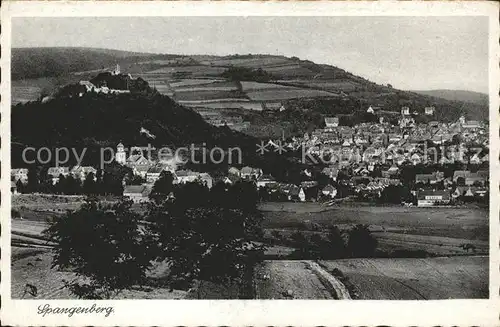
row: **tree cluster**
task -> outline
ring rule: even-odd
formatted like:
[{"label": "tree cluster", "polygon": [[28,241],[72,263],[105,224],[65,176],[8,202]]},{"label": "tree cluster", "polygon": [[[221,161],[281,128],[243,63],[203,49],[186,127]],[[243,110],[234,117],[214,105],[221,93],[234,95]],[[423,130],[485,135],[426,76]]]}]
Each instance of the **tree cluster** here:
[{"label": "tree cluster", "polygon": [[[77,296],[85,298],[106,298],[121,290],[145,283],[144,277],[155,261],[166,261],[169,267],[166,281],[171,287],[189,288],[193,281],[210,281],[218,283],[232,283],[243,284],[252,278],[254,265],[262,259],[263,247],[259,241],[263,234],[261,227],[262,216],[257,209],[257,195],[252,183],[241,182],[231,186],[218,184],[210,189],[199,183],[173,185],[167,173],[155,185],[153,198],[146,212],[141,216],[135,213],[130,202],[121,202],[107,208],[91,200],[80,209],[55,220],[46,232],[57,244],[54,265],[77,273],[88,278],[90,282],[74,281],[69,287]],[[240,296],[252,297],[249,293]]]}]

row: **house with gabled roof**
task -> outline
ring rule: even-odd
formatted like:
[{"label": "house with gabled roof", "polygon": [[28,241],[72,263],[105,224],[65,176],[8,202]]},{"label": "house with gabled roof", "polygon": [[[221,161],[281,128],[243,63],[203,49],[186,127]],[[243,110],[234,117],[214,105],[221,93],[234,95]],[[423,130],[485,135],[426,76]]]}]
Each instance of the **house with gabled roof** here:
[{"label": "house with gabled roof", "polygon": [[93,167],[89,166],[79,166],[77,165],[72,168],[70,172],[73,177],[82,181],[82,182],[86,179],[87,175],[92,174],[94,175],[94,180],[96,180],[97,169]]},{"label": "house with gabled roof", "polygon": [[439,205],[446,205],[450,203],[451,199],[451,195],[449,191],[443,190],[425,190],[423,191],[419,191],[417,195],[417,203],[419,207],[425,207]]},{"label": "house with gabled roof", "polygon": [[123,196],[130,199],[131,200],[135,203],[139,203],[146,202],[149,200],[149,193],[150,195],[152,189],[150,186],[144,185],[126,185],[123,192]]},{"label": "house with gabled roof", "polygon": [[20,180],[23,184],[26,184],[28,181],[28,169],[26,168],[19,168],[17,169],[11,169],[11,181],[15,182],[15,183]]}]

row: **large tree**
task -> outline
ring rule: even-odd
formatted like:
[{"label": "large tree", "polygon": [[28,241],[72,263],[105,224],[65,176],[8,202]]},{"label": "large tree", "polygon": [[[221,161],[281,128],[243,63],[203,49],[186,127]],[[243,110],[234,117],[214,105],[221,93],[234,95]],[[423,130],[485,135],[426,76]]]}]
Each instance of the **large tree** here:
[{"label": "large tree", "polygon": [[112,206],[104,206],[92,200],[88,200],[80,208],[61,217],[55,217],[49,228],[45,232],[50,239],[55,242],[53,266],[71,271],[84,278],[74,280],[66,285],[74,294],[81,298],[92,299],[109,298],[120,291],[144,282],[145,274],[151,263],[150,244],[140,225],[140,216],[131,210],[131,202],[120,202]]},{"label": "large tree", "polygon": [[[195,183],[187,183],[176,187],[174,191],[174,198],[152,203],[148,214],[151,230],[158,248],[158,259],[168,260],[170,267],[168,278],[172,285],[188,287],[193,280],[210,281],[223,284],[236,282],[242,285],[251,280],[255,263],[260,260],[263,248],[256,241],[262,237],[261,223],[263,218],[256,209],[256,197],[249,194],[250,190],[243,185],[234,186],[225,190],[217,189],[212,192],[202,185]],[[221,194],[225,191],[225,201]],[[243,295],[239,296],[252,296],[248,294]]]}]

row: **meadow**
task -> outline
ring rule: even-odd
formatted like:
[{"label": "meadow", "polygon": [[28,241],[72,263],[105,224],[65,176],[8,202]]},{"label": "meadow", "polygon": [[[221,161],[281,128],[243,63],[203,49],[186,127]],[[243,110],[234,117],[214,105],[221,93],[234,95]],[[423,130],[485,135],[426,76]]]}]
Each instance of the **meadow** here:
[{"label": "meadow", "polygon": [[[410,252],[419,250],[431,255],[455,255],[488,254],[489,248],[489,222],[488,213],[485,209],[471,208],[413,208],[393,206],[386,207],[366,206],[353,207],[345,206],[333,208],[311,203],[266,203],[259,206],[264,216],[263,226],[266,231],[266,236],[270,236],[272,231],[279,232],[285,239],[298,230],[308,237],[317,234],[325,238],[329,226],[334,225],[345,231],[358,224],[368,225],[370,230],[378,241],[378,252],[390,255],[404,256],[405,251]],[[463,248],[469,243],[472,247]]]}]

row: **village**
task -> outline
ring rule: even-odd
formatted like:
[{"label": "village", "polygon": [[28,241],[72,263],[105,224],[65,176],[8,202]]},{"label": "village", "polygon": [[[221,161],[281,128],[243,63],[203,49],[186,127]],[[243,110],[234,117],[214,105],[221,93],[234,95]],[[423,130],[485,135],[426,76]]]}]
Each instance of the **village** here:
[{"label": "village", "polygon": [[[449,206],[487,199],[489,175],[488,170],[488,126],[485,122],[467,121],[463,116],[454,123],[444,123],[428,119],[435,114],[435,107],[425,107],[421,114],[427,116],[427,123],[418,122],[419,111],[411,112],[409,107],[402,107],[401,113],[385,112],[378,107],[369,106],[366,112],[379,122],[366,122],[350,126],[339,125],[340,117],[324,117],[325,127],[299,137],[266,142],[266,151],[277,151],[297,153],[308,166],[301,173],[300,182],[293,183],[276,180],[272,175],[258,167],[228,167],[227,172],[213,176],[207,172],[196,172],[183,167],[184,162],[174,155],[155,159],[146,157],[138,146],[131,146],[128,155],[123,144],[117,144],[114,162],[131,170],[134,176],[122,179],[123,195],[137,203],[147,202],[154,184],[165,171],[172,174],[174,184],[198,182],[210,188],[217,183],[233,184],[241,180],[253,182],[258,190],[262,201],[326,202],[332,204],[343,199],[354,199],[358,201],[374,201],[384,198],[383,202],[407,205],[430,206]],[[53,185],[57,185],[61,179],[70,176],[82,186],[90,175],[95,182],[99,170],[89,166],[51,167],[47,169],[47,177]],[[28,168],[18,168],[11,171],[12,193],[20,192],[28,182]],[[398,193],[395,199],[389,199],[394,193]]]}]

